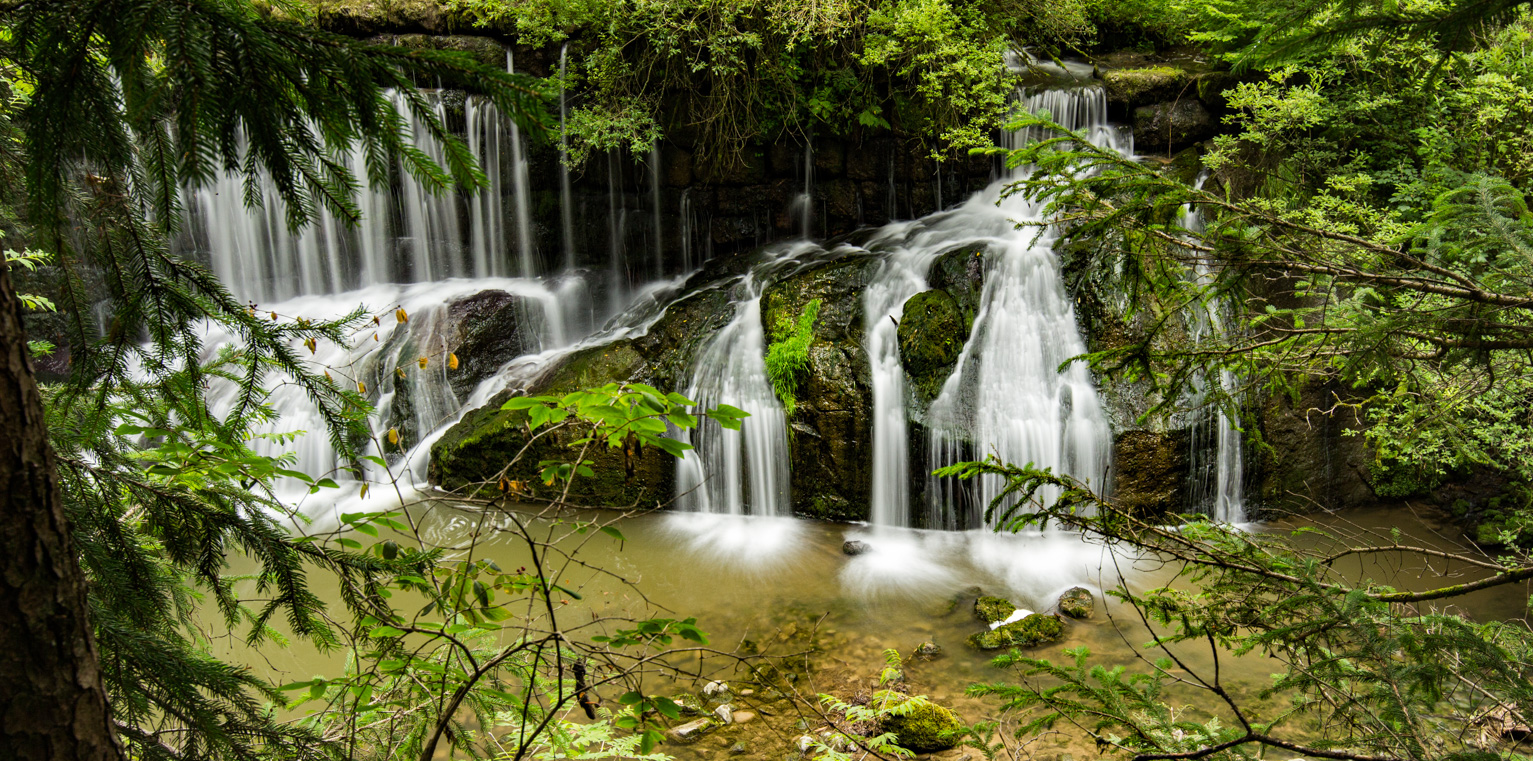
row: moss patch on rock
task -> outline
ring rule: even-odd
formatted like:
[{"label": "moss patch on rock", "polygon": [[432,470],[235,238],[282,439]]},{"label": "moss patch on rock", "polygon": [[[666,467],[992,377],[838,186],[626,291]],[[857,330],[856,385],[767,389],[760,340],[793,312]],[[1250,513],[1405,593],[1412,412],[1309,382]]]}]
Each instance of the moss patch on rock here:
[{"label": "moss patch on rock", "polygon": [[1016,622],[970,636],[967,641],[970,646],[980,650],[993,650],[1008,647],[1033,647],[1059,641],[1063,636],[1063,626],[1056,616],[1041,614],[1032,614]]},{"label": "moss patch on rock", "polygon": [[956,300],[945,291],[932,289],[915,294],[906,301],[897,331],[898,343],[902,365],[910,376],[916,391],[925,401],[936,397],[956,364],[969,334]]},{"label": "moss patch on rock", "polygon": [[882,721],[882,731],[894,733],[898,746],[919,753],[928,753],[949,749],[956,745],[956,733],[964,727],[963,722],[950,709],[928,702],[923,702],[910,707],[903,715],[890,715]]},{"label": "moss patch on rock", "polygon": [[1015,612],[1016,608],[1011,602],[999,597],[982,595],[976,599],[973,609],[976,618],[987,624],[1003,621],[1009,617]]},{"label": "moss patch on rock", "polygon": [[1144,67],[1112,69],[1100,72],[1109,102],[1135,106],[1174,99],[1192,82],[1192,74],[1185,69],[1177,66],[1164,64]]}]

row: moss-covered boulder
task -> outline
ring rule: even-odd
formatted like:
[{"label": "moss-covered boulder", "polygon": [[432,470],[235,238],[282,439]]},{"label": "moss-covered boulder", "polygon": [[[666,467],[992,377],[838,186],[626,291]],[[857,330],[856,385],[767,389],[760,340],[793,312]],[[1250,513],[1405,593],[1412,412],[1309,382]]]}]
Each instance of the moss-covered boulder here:
[{"label": "moss-covered boulder", "polygon": [[796,395],[796,410],[790,421],[790,498],[795,515],[831,520],[867,520],[871,488],[872,414],[871,369],[864,344],[863,294],[877,260],[870,257],[856,256],[814,264],[765,288],[761,303],[763,327],[769,340],[782,337],[782,326],[795,324],[809,302],[817,298],[821,302],[808,351],[807,367]]},{"label": "moss-covered boulder", "polygon": [[897,333],[901,361],[918,395],[925,401],[936,397],[955,366],[968,336],[963,317],[955,300],[945,291],[933,289],[917,293],[905,302]]},{"label": "moss-covered boulder", "polygon": [[1095,603],[1093,594],[1086,587],[1073,587],[1062,594],[1057,602],[1060,613],[1075,619],[1086,619],[1091,617],[1094,612]]},{"label": "moss-covered boulder", "polygon": [[1183,67],[1169,64],[1158,64],[1140,67],[1111,69],[1100,72],[1109,103],[1130,108],[1152,103],[1174,100],[1187,93],[1193,80],[1193,74]]},{"label": "moss-covered boulder", "polygon": [[999,597],[983,595],[976,599],[973,608],[975,617],[986,624],[990,624],[1006,620],[1017,610],[1011,602]]},{"label": "moss-covered boulder", "polygon": [[979,243],[964,246],[942,254],[932,265],[928,275],[928,282],[931,288],[943,291],[952,297],[962,317],[965,335],[970,333],[981,306],[986,272],[986,256],[989,250],[988,244]]},{"label": "moss-covered boulder", "polygon": [[438,0],[310,0],[316,21],[325,29],[343,34],[362,37],[385,33],[407,33],[437,36],[476,29],[475,21]]},{"label": "moss-covered boulder", "polygon": [[993,630],[977,633],[969,637],[967,642],[970,646],[980,650],[992,650],[1010,647],[1033,647],[1059,641],[1063,636],[1063,625],[1057,617],[1044,614],[1032,614],[1016,622],[1001,626]]},{"label": "moss-covered boulder", "polygon": [[963,722],[950,709],[928,702],[924,702],[911,707],[901,715],[890,715],[881,721],[881,730],[895,734],[895,743],[903,748],[919,753],[929,753],[953,748],[957,741],[955,734],[964,727]]}]

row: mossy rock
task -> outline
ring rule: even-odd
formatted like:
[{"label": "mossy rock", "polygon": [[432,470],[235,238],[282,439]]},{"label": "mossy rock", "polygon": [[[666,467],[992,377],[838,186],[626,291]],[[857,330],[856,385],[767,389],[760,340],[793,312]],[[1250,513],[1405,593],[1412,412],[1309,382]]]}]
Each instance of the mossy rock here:
[{"label": "mossy rock", "polygon": [[1061,595],[1058,601],[1058,608],[1061,613],[1075,619],[1088,619],[1094,614],[1095,603],[1093,594],[1086,588],[1077,586],[1070,589]]},{"label": "mossy rock", "polygon": [[983,293],[986,271],[986,256],[989,250],[989,244],[977,243],[963,246],[943,254],[932,264],[928,276],[928,282],[931,288],[943,291],[952,297],[962,315],[965,336],[972,332],[973,324],[982,305]]},{"label": "mossy rock", "polygon": [[365,36],[386,33],[418,33],[430,35],[449,35],[456,31],[475,29],[474,20],[449,8],[447,4],[436,0],[313,0],[308,4],[313,8],[316,21],[325,30],[353,36]]},{"label": "mossy rock", "polygon": [[766,287],[761,302],[763,329],[770,340],[779,336],[779,325],[795,322],[812,299],[821,302],[807,354],[808,362],[796,395],[797,407],[789,422],[790,496],[793,512],[800,516],[839,521],[867,520],[871,493],[872,391],[871,368],[864,342],[863,293],[878,262],[871,256],[852,256],[806,265],[803,269]]},{"label": "mossy rock", "polygon": [[1174,100],[1187,89],[1192,80],[1192,74],[1183,67],[1164,64],[1137,68],[1110,69],[1100,72],[1109,102],[1132,107],[1163,101]]},{"label": "mossy rock", "polygon": [[1010,602],[1003,598],[992,596],[980,596],[975,601],[973,610],[976,618],[987,624],[1004,621],[1016,611],[1016,607]]},{"label": "mossy rock", "polygon": [[1155,103],[1134,108],[1132,116],[1135,148],[1175,150],[1212,136],[1218,129],[1217,120],[1201,102],[1194,98],[1185,98]]},{"label": "mossy rock", "polygon": [[1032,614],[1016,622],[970,636],[967,641],[970,646],[980,650],[994,650],[1009,647],[1033,647],[1059,641],[1063,636],[1063,626],[1057,617],[1044,614]]},{"label": "mossy rock", "polygon": [[897,333],[901,361],[917,392],[926,401],[937,396],[959,358],[968,335],[961,312],[955,299],[945,291],[933,289],[917,293],[905,302]]},{"label": "mossy rock", "polygon": [[954,735],[964,727],[963,722],[949,709],[929,702],[925,702],[911,708],[905,715],[890,715],[881,722],[881,730],[895,734],[895,742],[898,746],[917,753],[927,753],[945,750],[956,746],[957,739]]}]

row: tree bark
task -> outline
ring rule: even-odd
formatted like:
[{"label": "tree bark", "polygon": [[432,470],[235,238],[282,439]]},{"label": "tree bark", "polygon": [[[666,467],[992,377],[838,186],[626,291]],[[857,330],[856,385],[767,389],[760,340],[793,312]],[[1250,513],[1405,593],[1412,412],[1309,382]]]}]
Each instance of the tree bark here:
[{"label": "tree bark", "polygon": [[0,263],[0,758],[17,761],[121,761],[125,757],[112,728],[87,610],[86,584],[66,519],[43,410],[21,322],[21,307],[4,265]]}]

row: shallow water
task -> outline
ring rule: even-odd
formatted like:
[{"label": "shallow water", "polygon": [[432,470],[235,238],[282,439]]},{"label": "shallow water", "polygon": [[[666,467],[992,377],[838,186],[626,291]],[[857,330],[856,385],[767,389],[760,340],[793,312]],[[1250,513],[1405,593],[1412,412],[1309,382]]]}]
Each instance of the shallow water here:
[{"label": "shallow water", "polygon": [[[769,654],[783,655],[815,645],[819,650],[806,669],[784,664],[801,696],[832,692],[844,698],[872,690],[887,647],[909,655],[918,644],[933,640],[946,652],[930,662],[906,661],[908,690],[954,708],[969,722],[996,716],[996,704],[962,695],[969,684],[1010,678],[989,663],[994,654],[972,651],[963,640],[984,627],[972,616],[973,587],[1007,598],[1022,609],[1050,612],[1061,591],[1083,585],[1098,595],[1093,619],[1067,622],[1065,640],[1030,653],[1063,662],[1062,649],[1086,646],[1105,663],[1133,666],[1149,636],[1132,609],[1100,595],[1122,578],[1137,590],[1170,583],[1170,569],[1112,553],[1071,534],[998,535],[984,531],[954,532],[878,528],[791,519],[671,512],[628,517],[618,523],[626,542],[600,533],[568,534],[569,525],[532,519],[533,532],[568,533],[559,544],[590,567],[568,562],[550,575],[582,597],[561,602],[560,619],[581,638],[599,633],[590,622],[598,616],[695,616],[718,649],[731,650],[746,642]],[[802,732],[798,710],[788,702],[735,697],[734,707],[772,712],[751,724],[722,728],[693,746],[665,745],[666,752],[691,760],[726,754],[736,742],[746,742],[750,756],[782,759]],[[511,569],[529,562],[522,541],[487,516],[440,504],[413,507],[423,538],[439,546],[465,547],[473,535],[480,537],[473,553]],[[1418,543],[1445,548],[1456,544],[1453,530],[1400,507],[1250,525],[1247,530],[1285,531],[1307,525],[1338,530],[1398,526]],[[263,653],[251,664],[279,683],[340,671],[340,659],[297,646]],[[1480,592],[1457,603],[1476,619],[1522,617],[1528,588],[1520,586]],[[1400,588],[1423,588],[1436,580],[1388,553],[1347,568],[1348,575],[1390,579]],[[1249,699],[1268,679],[1272,664],[1259,656],[1226,657],[1220,658],[1224,682]],[[745,676],[732,662],[715,659],[699,667],[701,678],[675,683],[646,683],[646,691],[697,691],[710,679],[724,679],[742,690]],[[1067,732],[1040,739],[1022,755],[1095,754],[1078,737]],[[1201,671],[1212,664],[1206,647],[1178,650],[1190,668]],[[843,541],[864,541],[872,551],[851,558],[842,552]],[[1204,694],[1185,695],[1189,710],[1215,710]],[[615,513],[580,512],[581,520]]]}]

